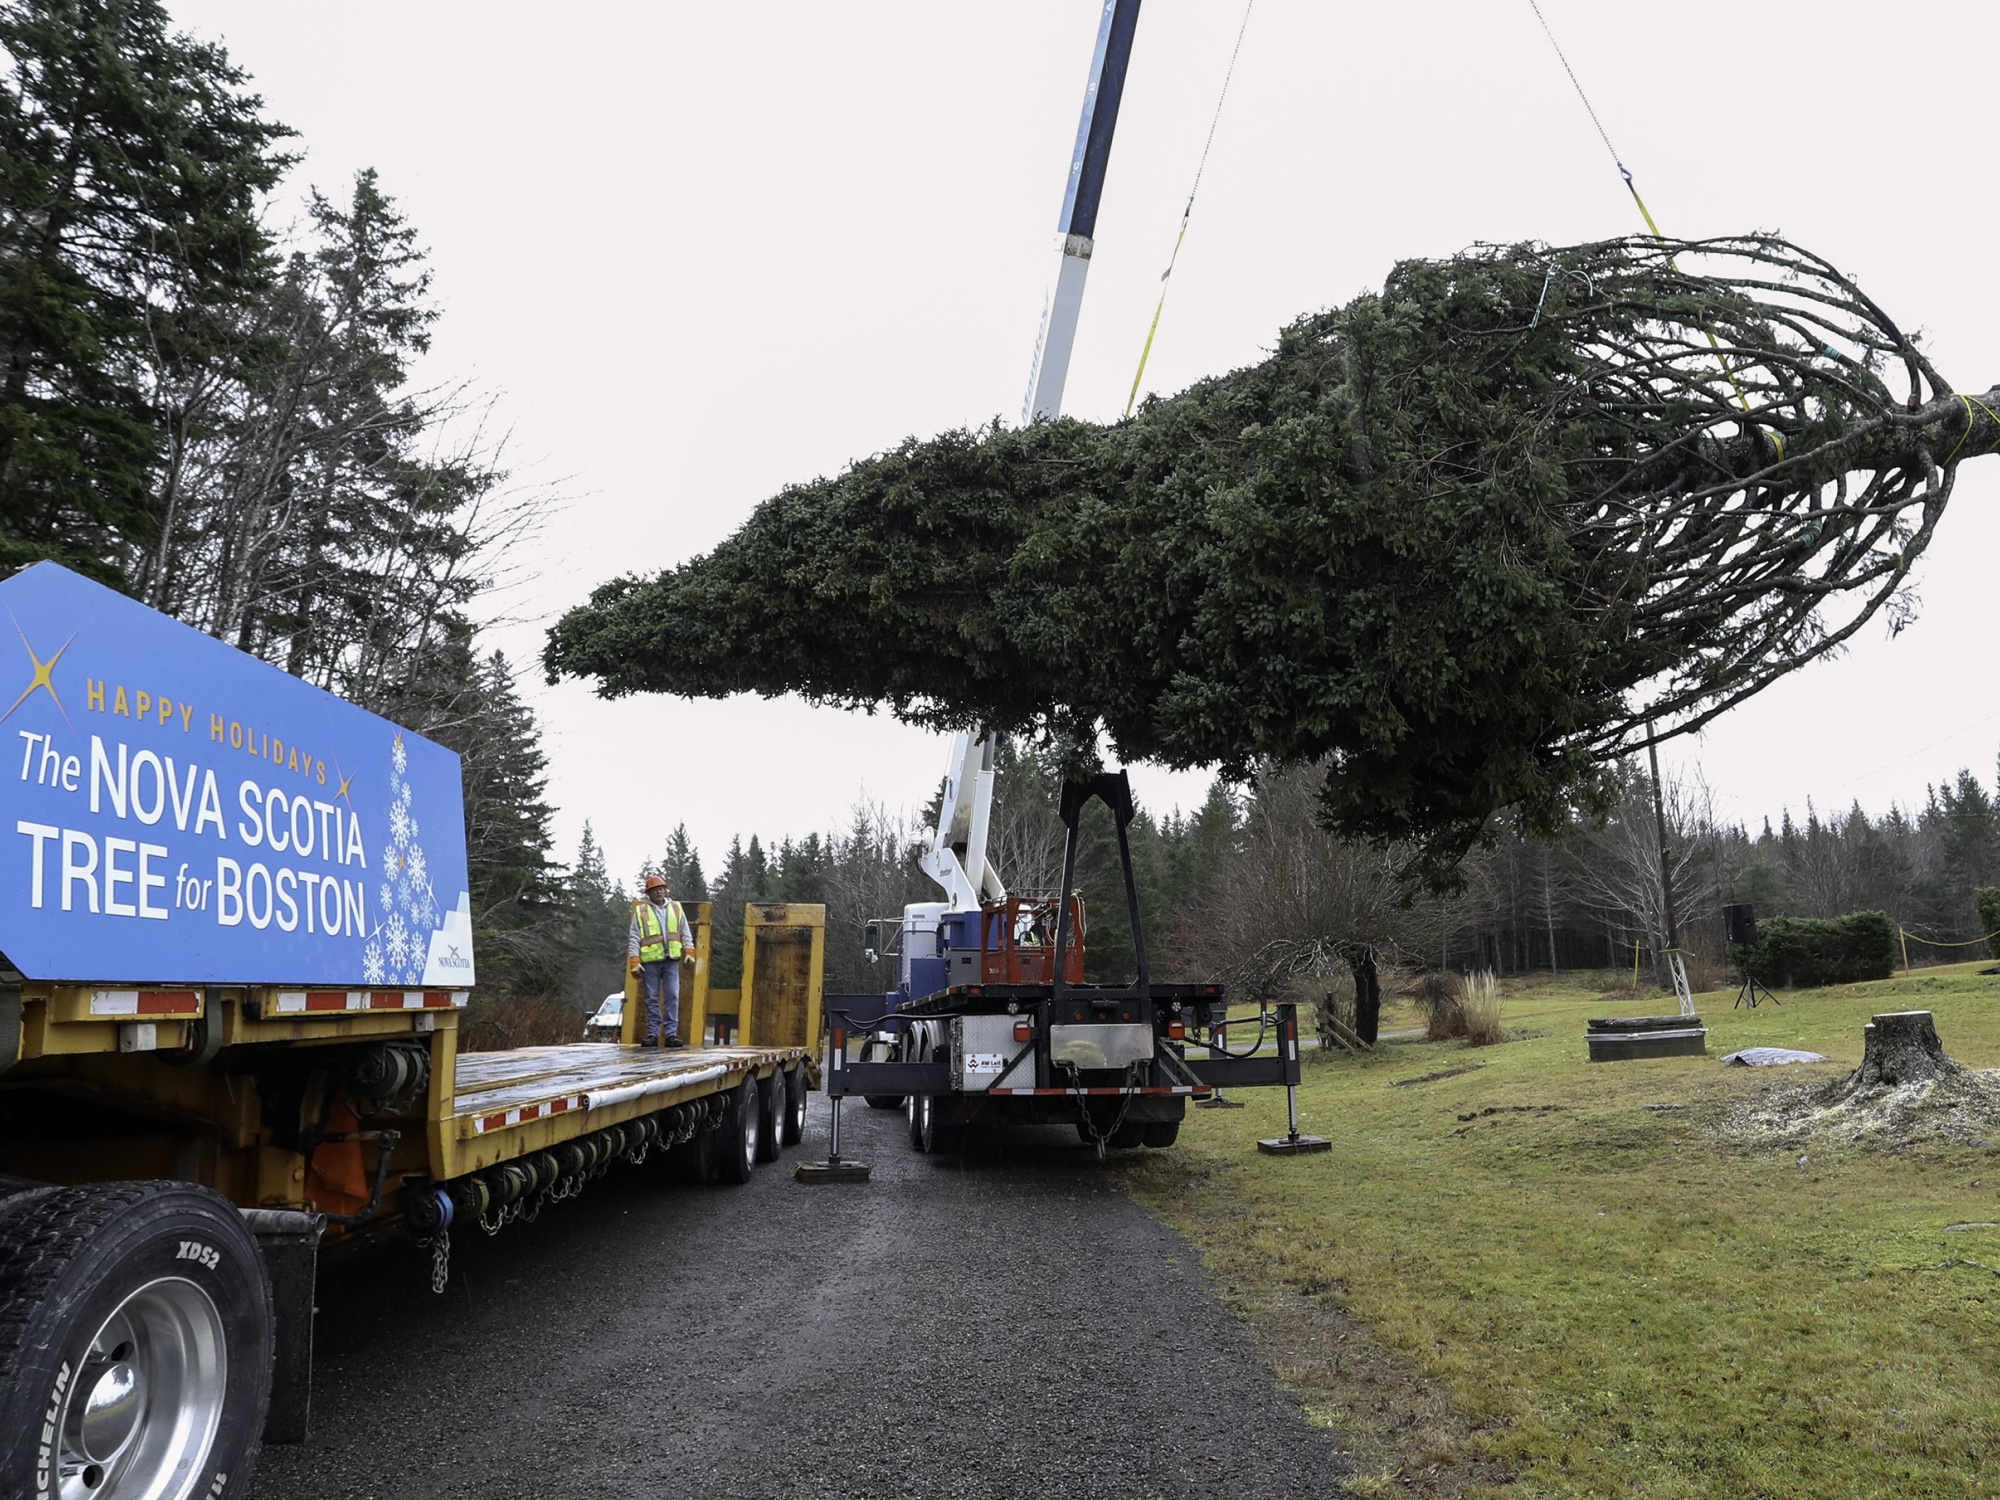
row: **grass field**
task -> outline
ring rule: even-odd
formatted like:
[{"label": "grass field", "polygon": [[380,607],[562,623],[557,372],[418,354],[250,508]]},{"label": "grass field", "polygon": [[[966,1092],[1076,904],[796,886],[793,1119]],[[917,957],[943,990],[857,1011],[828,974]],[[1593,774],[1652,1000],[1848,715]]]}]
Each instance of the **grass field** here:
[{"label": "grass field", "polygon": [[[1748,1093],[1836,1077],[1859,1061],[1865,1021],[1880,1010],[1932,1009],[1948,1052],[1972,1068],[2000,1068],[2000,983],[1964,965],[1731,1010],[1731,992],[1698,997],[1711,1032],[1709,1057],[1590,1065],[1582,1039],[1586,1016],[1672,1009],[1550,979],[1512,989],[1504,1014],[1512,1041],[1486,1048],[1394,1041],[1366,1059],[1310,1056],[1300,1097],[1305,1129],[1331,1137],[1332,1153],[1284,1160],[1255,1154],[1255,1139],[1283,1132],[1283,1092],[1245,1091],[1243,1111],[1193,1111],[1177,1152],[1137,1154],[1123,1169],[1136,1196],[1200,1245],[1218,1288],[1255,1326],[1278,1372],[1356,1456],[1364,1491],[1475,1496],[1850,1497],[2000,1495],[2000,1229],[1947,1227],[2000,1220],[2000,1145],[1921,1143],[1864,1147],[1746,1141],[1725,1127]],[[1724,1068],[1721,1055],[1748,1045],[1802,1046],[1834,1060],[1818,1067]]]}]

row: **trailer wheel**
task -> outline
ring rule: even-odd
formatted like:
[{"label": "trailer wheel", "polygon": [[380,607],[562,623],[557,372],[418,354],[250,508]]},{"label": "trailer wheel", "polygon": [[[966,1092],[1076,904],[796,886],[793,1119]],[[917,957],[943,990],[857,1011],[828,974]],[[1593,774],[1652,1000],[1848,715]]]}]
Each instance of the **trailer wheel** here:
[{"label": "trailer wheel", "polygon": [[1143,1126],[1143,1145],[1149,1148],[1164,1149],[1173,1146],[1176,1142],[1181,1122],[1177,1120],[1149,1122]]},{"label": "trailer wheel", "polygon": [[729,1097],[724,1122],[705,1137],[708,1154],[709,1181],[737,1185],[748,1183],[759,1156],[760,1124],[759,1092],[755,1078],[746,1078]]},{"label": "trailer wheel", "polygon": [[786,1089],[783,1077],[775,1068],[770,1075],[757,1081],[758,1103],[758,1136],[754,1158],[760,1163],[773,1163],[779,1159],[781,1152],[781,1136],[786,1110]]},{"label": "trailer wheel", "polygon": [[269,1402],[273,1363],[273,1310],[262,1256],[237,1210],[217,1193],[185,1183],[149,1182],[62,1188],[38,1195],[7,1216],[0,1263],[0,1494],[45,1497],[223,1496],[247,1493]]},{"label": "trailer wheel", "polygon": [[781,1133],[781,1144],[786,1147],[798,1146],[804,1137],[809,1095],[807,1076],[803,1067],[796,1065],[784,1071],[785,1107]]}]

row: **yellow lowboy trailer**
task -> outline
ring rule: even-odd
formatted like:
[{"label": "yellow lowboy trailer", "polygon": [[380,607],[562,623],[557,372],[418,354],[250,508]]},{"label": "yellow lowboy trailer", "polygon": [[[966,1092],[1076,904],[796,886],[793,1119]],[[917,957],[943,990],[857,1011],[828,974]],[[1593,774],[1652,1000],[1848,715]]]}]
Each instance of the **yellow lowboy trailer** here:
[{"label": "yellow lowboy trailer", "polygon": [[[739,1183],[801,1138],[808,1091],[817,1087],[824,907],[789,903],[746,910],[742,990],[707,992],[709,922],[703,903],[684,970],[683,1050],[662,1050],[613,1041],[461,1053],[463,991],[49,986],[0,973],[0,1356],[23,1356],[30,1341],[55,1360],[0,1363],[0,1451],[23,1466],[0,1471],[4,1495],[235,1494],[257,1442],[304,1438],[310,1385],[312,1295],[317,1259],[390,1235],[412,1235],[432,1248],[434,1288],[443,1289],[453,1226],[492,1230],[572,1196],[619,1163],[645,1166],[666,1181]],[[706,1025],[747,1042],[703,1046]],[[628,986],[625,1028],[638,1022],[637,986]],[[157,1487],[164,1473],[202,1484]]]},{"label": "yellow lowboy trailer", "polygon": [[741,1182],[799,1138],[817,1072],[825,909],[799,903],[746,909],[739,989],[709,989],[712,924],[707,904],[689,904],[692,949],[682,961],[682,1049],[639,1048],[637,981],[627,981],[621,1041],[463,1053],[460,1022],[476,983],[456,756],[48,563],[0,582],[32,663],[25,690],[0,721],[19,737],[20,763],[0,756],[0,827],[17,835],[0,878],[0,1496],[210,1499],[244,1492],[259,1443],[305,1436],[317,1257],[402,1233],[430,1247],[433,1286],[443,1289],[453,1228],[498,1229],[576,1194],[622,1162],[679,1182]]}]

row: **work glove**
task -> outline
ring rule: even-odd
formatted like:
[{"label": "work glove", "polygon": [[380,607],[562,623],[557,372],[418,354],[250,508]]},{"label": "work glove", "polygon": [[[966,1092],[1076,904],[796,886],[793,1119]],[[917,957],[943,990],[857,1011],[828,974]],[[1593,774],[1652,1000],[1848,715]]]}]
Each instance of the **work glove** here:
[{"label": "work glove", "polygon": [[641,966],[641,961],[637,955],[632,955],[628,957],[628,974],[636,974],[639,970]]}]

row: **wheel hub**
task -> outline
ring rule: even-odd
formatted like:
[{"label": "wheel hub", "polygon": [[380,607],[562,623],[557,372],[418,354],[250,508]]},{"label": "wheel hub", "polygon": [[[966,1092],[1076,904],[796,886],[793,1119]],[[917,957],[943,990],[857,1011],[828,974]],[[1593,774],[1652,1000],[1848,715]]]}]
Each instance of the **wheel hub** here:
[{"label": "wheel hub", "polygon": [[208,1292],[191,1282],[169,1276],[136,1289],[105,1320],[87,1348],[60,1419],[59,1494],[62,1500],[185,1500],[196,1491],[221,1421],[227,1386],[226,1335],[220,1314]]},{"label": "wheel hub", "polygon": [[100,1465],[111,1463],[130,1440],[144,1413],[145,1395],[139,1371],[128,1359],[117,1357],[131,1346],[123,1345],[107,1366],[94,1361],[85,1370],[80,1385],[89,1387],[76,1432],[76,1446],[84,1457]]}]

